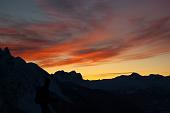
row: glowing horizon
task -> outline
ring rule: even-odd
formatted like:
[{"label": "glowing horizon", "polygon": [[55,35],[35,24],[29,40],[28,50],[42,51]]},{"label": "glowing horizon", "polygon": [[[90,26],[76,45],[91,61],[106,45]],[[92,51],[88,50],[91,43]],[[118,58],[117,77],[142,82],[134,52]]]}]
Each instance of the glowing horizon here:
[{"label": "glowing horizon", "polygon": [[[61,68],[54,67],[50,69],[44,69],[50,73],[55,73],[56,71],[63,70],[69,72],[74,70],[81,73],[84,79],[93,80],[103,79],[107,79],[114,78],[121,75],[129,75],[134,72],[138,73],[142,75],[156,74],[160,74],[165,76],[169,76],[170,74],[169,68],[170,66],[170,61],[166,62],[166,60],[159,60],[165,57],[170,58],[170,54],[166,54],[168,55],[162,55],[154,57],[155,58],[143,59],[141,62],[137,61],[132,61],[135,63],[128,64],[130,63],[126,61],[122,63],[121,62],[117,63],[116,62],[114,67],[112,64],[113,63],[107,63],[103,65],[82,67],[73,67],[69,69],[66,65],[66,67],[59,67]],[[148,60],[151,61],[151,63],[149,62],[148,61]],[[155,60],[158,62],[152,62],[155,61]],[[146,63],[147,62],[149,63]]]}]

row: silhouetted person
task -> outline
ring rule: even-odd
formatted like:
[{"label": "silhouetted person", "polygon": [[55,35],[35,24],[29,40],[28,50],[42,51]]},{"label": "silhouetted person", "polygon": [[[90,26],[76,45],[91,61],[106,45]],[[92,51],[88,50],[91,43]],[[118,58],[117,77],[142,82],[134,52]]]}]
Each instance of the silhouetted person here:
[{"label": "silhouetted person", "polygon": [[37,91],[36,95],[35,102],[40,105],[42,112],[43,113],[50,113],[49,106],[48,106],[50,98],[50,92],[48,88],[49,88],[50,83],[50,79],[46,78],[45,81],[44,86],[40,87]]}]

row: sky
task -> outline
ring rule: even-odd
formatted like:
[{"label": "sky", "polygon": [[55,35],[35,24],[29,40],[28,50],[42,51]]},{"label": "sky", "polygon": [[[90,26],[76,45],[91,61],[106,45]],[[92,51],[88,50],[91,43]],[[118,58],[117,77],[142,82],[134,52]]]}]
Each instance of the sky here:
[{"label": "sky", "polygon": [[146,75],[144,74],[156,73],[166,75],[170,75],[170,6],[170,0],[92,0],[0,0],[0,48],[9,47],[14,55],[22,57],[28,62],[34,62],[50,73],[54,73],[58,70],[63,70],[68,71],[75,70],[81,73],[85,79],[101,79],[112,78],[120,74],[127,74],[132,72],[136,72]]}]

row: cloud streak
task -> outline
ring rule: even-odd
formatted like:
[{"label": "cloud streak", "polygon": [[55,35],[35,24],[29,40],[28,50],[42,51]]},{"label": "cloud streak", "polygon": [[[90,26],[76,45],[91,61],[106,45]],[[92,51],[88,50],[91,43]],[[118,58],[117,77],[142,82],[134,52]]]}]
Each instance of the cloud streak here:
[{"label": "cloud streak", "polygon": [[[40,21],[26,22],[24,24],[18,20],[11,20],[4,17],[0,19],[0,25],[5,21],[6,25],[0,26],[0,47],[4,47],[6,46],[10,47],[15,55],[20,56],[24,58],[29,61],[33,61],[38,62],[41,66],[46,68],[50,67],[70,65],[97,65],[102,62],[121,61],[137,60],[144,59],[156,56],[161,54],[165,54],[170,52],[170,48],[169,44],[170,40],[170,15],[166,14],[162,15],[162,6],[158,7],[157,8],[157,4],[161,3],[164,5],[161,1],[157,2],[155,6],[152,6],[153,10],[156,6],[156,8],[160,13],[155,15],[153,13],[151,17],[146,17],[144,7],[140,9],[142,13],[139,15],[135,15],[140,12],[133,12],[131,8],[131,4],[125,2],[113,0],[98,1],[98,0],[85,1],[75,0],[73,3],[68,0],[48,0],[50,1],[42,0],[34,0],[38,5],[42,11],[46,14],[48,21]],[[136,6],[140,5],[136,2],[133,2]],[[121,7],[116,7],[115,3],[116,4]]]}]

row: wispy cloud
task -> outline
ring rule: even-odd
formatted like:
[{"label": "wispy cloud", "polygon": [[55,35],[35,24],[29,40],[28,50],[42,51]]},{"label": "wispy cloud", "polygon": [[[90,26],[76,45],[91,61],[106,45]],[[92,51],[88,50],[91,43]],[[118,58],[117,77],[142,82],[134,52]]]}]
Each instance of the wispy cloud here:
[{"label": "wispy cloud", "polygon": [[[144,8],[138,7],[141,11],[141,15],[137,15],[137,12],[133,12],[131,8],[131,4],[125,2],[113,0],[107,0],[103,1],[93,0],[82,1],[78,0],[73,1],[65,0],[48,0],[50,1],[42,0],[34,0],[45,14],[47,15],[47,21],[42,20],[27,22],[20,22],[16,19],[9,19],[8,20],[9,16],[0,17],[0,24],[6,23],[2,26],[0,26],[0,47],[4,47],[6,46],[10,47],[15,54],[23,57],[29,61],[34,61],[38,62],[41,66],[46,67],[60,66],[67,65],[96,65],[101,62],[109,62],[113,60],[135,60],[144,59],[162,54],[168,53],[170,52],[170,48],[169,44],[170,40],[170,18],[168,14],[163,15],[159,14],[153,14],[152,17],[146,17]],[[160,0],[155,6],[152,6],[153,10],[161,2],[163,5],[156,9],[160,12],[162,12],[162,6],[164,5]],[[133,2],[135,7],[139,5],[137,2]],[[116,4],[121,7],[113,5]]]}]

